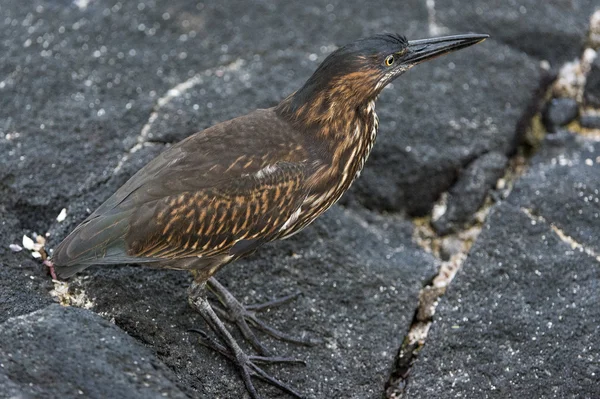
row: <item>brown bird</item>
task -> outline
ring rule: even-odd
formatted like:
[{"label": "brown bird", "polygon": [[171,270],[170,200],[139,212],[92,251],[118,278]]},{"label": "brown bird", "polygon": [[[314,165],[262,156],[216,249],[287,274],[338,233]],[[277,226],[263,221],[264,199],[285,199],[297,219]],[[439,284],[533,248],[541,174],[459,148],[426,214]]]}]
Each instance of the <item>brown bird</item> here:
[{"label": "brown bird", "polygon": [[[190,290],[190,303],[203,317],[220,341],[213,340],[203,333],[203,342],[228,357],[239,367],[248,392],[254,398],[259,397],[250,377],[258,377],[295,396],[301,397],[295,390],[269,375],[256,364],[262,361],[292,361],[284,358],[271,357],[249,327],[247,321],[281,339],[293,339],[263,324],[212,277],[222,266],[251,253],[266,242],[289,237],[308,225],[337,201],[359,175],[376,139],[378,120],[375,110],[375,100],[385,86],[412,67],[424,61],[483,41],[489,35],[471,34],[410,41],[399,35],[382,34],[353,42],[336,50],[325,59],[304,85],[273,108],[261,109],[201,131],[172,146],[139,171],[58,245],[48,265],[54,267],[59,277],[66,278],[94,264],[141,263],[155,267],[188,270],[194,274],[194,282]],[[206,285],[227,308],[227,317],[234,320],[245,337],[262,356],[249,356],[241,349],[215,311],[225,313],[206,300]]]}]

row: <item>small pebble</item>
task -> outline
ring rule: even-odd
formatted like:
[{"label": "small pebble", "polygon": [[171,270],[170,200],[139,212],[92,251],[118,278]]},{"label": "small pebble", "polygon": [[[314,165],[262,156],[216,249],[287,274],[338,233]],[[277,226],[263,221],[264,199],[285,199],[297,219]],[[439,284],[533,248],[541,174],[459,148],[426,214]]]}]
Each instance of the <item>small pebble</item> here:
[{"label": "small pebble", "polygon": [[544,113],[544,122],[549,130],[553,131],[555,127],[563,126],[574,120],[578,114],[578,106],[576,101],[571,98],[554,98],[548,105]]},{"label": "small pebble", "polygon": [[67,211],[66,208],[63,208],[59,214],[56,219],[59,223],[64,221],[65,220],[67,215]]},{"label": "small pebble", "polygon": [[592,65],[586,81],[584,92],[584,103],[589,106],[596,107],[600,107],[600,57],[596,56],[596,57]]},{"label": "small pebble", "polygon": [[457,237],[453,236],[448,236],[443,239],[441,245],[440,251],[440,255],[443,261],[448,261],[453,255],[458,253],[463,250],[463,244],[461,240]]},{"label": "small pebble", "polygon": [[30,238],[28,236],[24,235],[22,239],[22,241],[23,247],[29,250],[33,250],[34,248],[34,241]]},{"label": "small pebble", "polygon": [[9,247],[13,252],[19,252],[23,250],[24,249],[20,246],[16,244],[10,244]]},{"label": "small pebble", "polygon": [[580,123],[582,127],[590,129],[600,129],[600,115],[582,115],[580,119]]}]

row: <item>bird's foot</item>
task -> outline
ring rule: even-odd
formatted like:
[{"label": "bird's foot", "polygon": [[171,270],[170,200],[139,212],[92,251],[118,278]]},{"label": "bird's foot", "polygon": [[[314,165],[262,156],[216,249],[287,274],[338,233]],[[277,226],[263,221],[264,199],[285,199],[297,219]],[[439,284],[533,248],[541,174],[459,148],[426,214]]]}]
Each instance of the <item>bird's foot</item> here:
[{"label": "bird's foot", "polygon": [[208,287],[218,298],[221,303],[226,306],[227,310],[222,309],[218,307],[212,307],[222,317],[236,324],[244,337],[261,355],[267,356],[271,353],[260,341],[250,327],[248,322],[254,327],[275,338],[284,341],[306,346],[311,346],[319,343],[319,341],[314,339],[293,337],[270,326],[256,316],[256,312],[284,304],[296,298],[299,294],[290,295],[261,304],[244,306],[222,285],[212,276],[207,282]]},{"label": "bird's foot", "polygon": [[256,399],[260,397],[252,381],[252,377],[258,378],[297,398],[302,398],[302,395],[288,385],[270,375],[257,364],[260,363],[295,363],[304,364],[304,362],[294,359],[278,357],[252,356],[248,356],[241,348],[219,318],[204,295],[203,288],[194,282],[190,296],[190,303],[202,316],[208,325],[225,345],[222,344],[212,339],[204,332],[200,330],[192,330],[200,335],[200,343],[205,346],[218,352],[230,360],[238,367],[247,390],[251,398]]}]

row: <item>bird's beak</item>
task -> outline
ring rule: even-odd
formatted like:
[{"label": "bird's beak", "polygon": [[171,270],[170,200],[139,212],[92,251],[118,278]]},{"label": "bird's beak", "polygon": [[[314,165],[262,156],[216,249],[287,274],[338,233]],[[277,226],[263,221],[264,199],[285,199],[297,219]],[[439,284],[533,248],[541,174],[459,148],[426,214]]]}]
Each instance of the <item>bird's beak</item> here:
[{"label": "bird's beak", "polygon": [[425,39],[409,41],[408,46],[408,52],[402,61],[403,64],[407,64],[413,66],[420,63],[457,50],[465,48],[480,42],[489,37],[487,34],[466,34],[462,35],[449,36]]}]

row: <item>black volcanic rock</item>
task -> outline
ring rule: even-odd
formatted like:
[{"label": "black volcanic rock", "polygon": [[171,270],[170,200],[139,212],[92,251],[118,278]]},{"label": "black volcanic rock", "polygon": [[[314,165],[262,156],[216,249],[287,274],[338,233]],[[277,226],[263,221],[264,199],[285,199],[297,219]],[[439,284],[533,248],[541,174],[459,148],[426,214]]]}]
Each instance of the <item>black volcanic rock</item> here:
[{"label": "black volcanic rock", "polygon": [[9,319],[0,325],[0,365],[0,396],[9,398],[36,397],[70,398],[75,397],[100,398],[190,398],[177,387],[173,373],[162,364],[151,351],[116,327],[90,311],[74,308],[64,308],[58,305],[51,305],[30,314]]},{"label": "black volcanic rock", "polygon": [[557,98],[551,100],[544,111],[543,119],[546,127],[549,131],[554,132],[558,126],[559,127],[566,125],[575,119],[579,112],[577,101],[570,98]]},{"label": "black volcanic rock", "polygon": [[586,78],[586,82],[584,90],[584,100],[586,104],[593,107],[600,108],[600,57],[596,57],[593,63],[590,71]]},{"label": "black volcanic rock", "polygon": [[486,223],[466,262],[439,306],[427,344],[421,352],[412,370],[407,398],[482,397],[596,397],[600,383],[600,309],[597,304],[600,275],[600,248],[596,239],[600,233],[600,204],[598,199],[600,187],[600,144],[577,138],[567,132],[549,137],[523,178],[518,181],[508,200],[495,208]]},{"label": "black volcanic rock", "polygon": [[503,154],[492,152],[483,155],[470,163],[449,191],[447,201],[445,213],[438,219],[432,222],[438,234],[443,235],[458,231],[471,221],[473,215],[482,205],[489,191],[503,174],[507,163],[507,158]]}]

